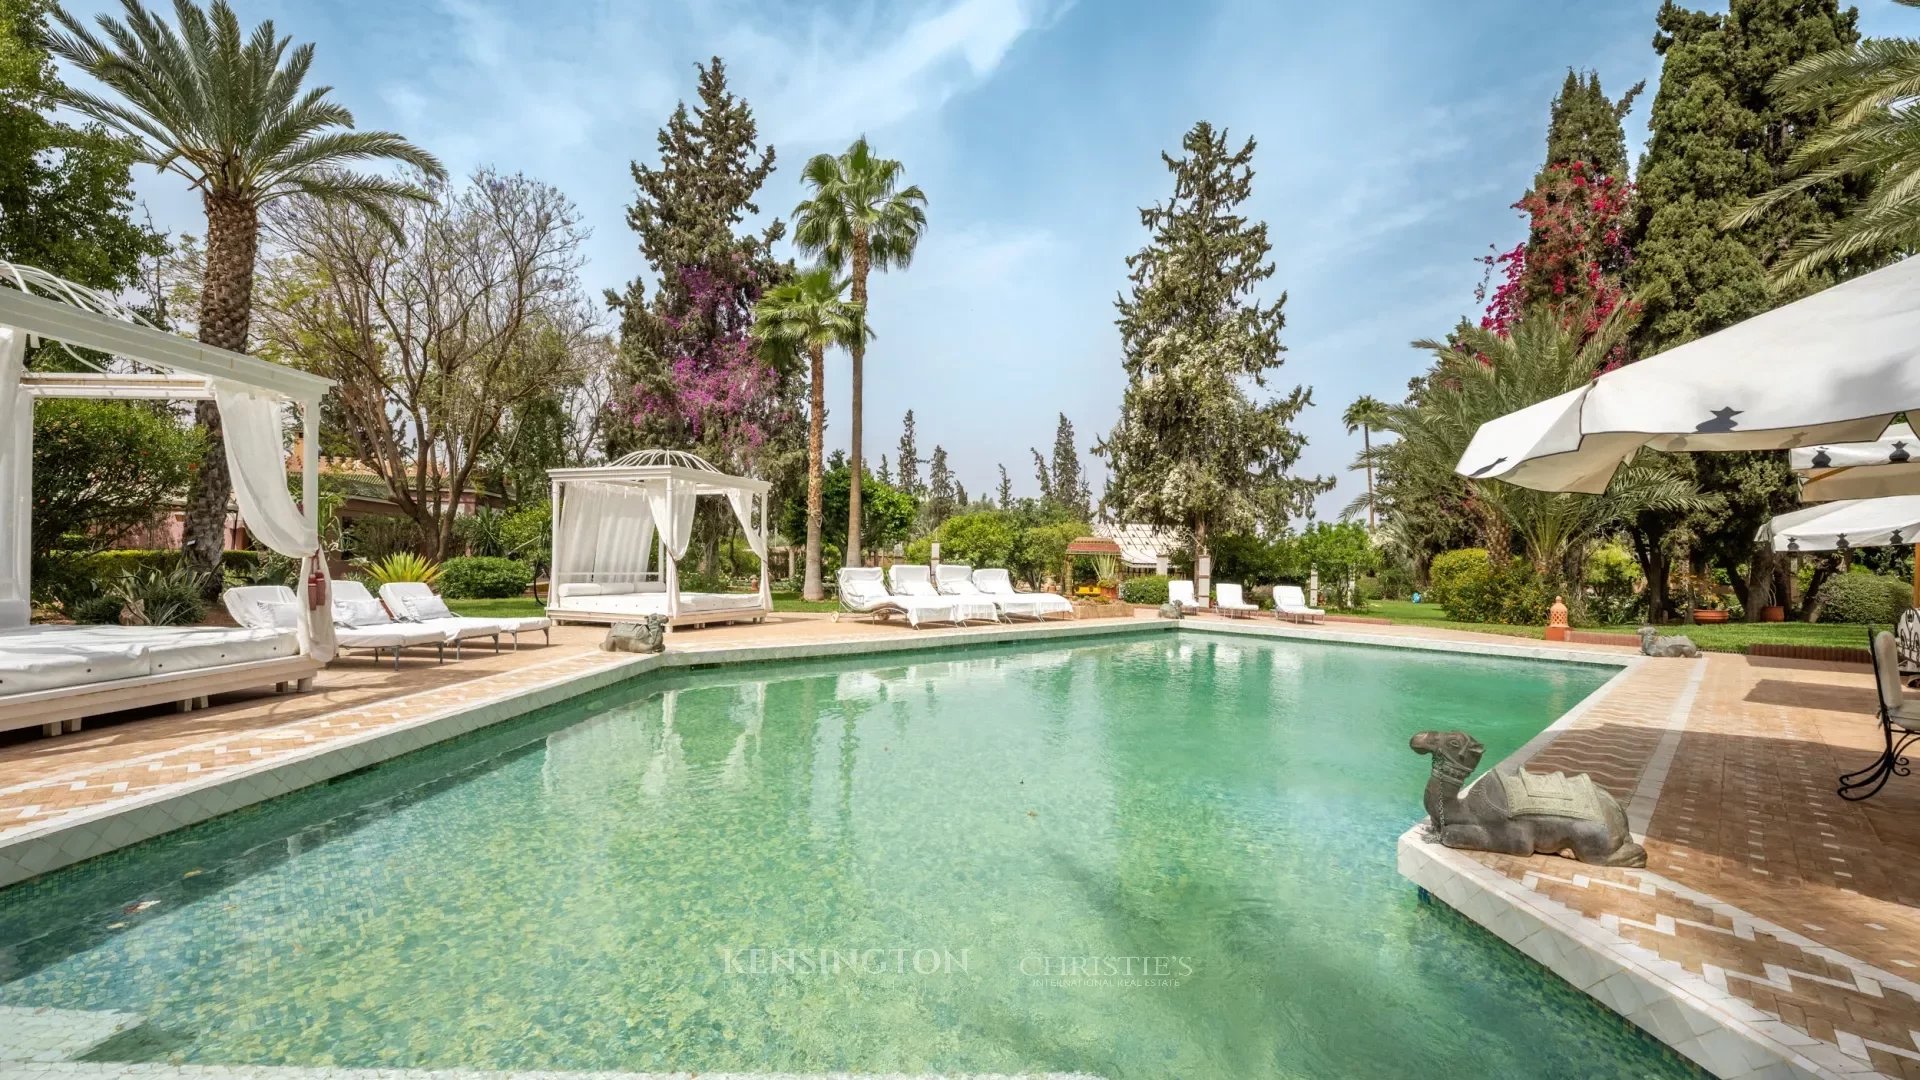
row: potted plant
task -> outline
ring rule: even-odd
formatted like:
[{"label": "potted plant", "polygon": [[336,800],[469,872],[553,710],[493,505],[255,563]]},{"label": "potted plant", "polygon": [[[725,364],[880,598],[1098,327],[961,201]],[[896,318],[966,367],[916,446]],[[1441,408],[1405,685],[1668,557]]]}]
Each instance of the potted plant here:
[{"label": "potted plant", "polygon": [[1119,559],[1111,555],[1098,555],[1092,559],[1096,587],[1100,595],[1109,601],[1118,601],[1121,570]]}]

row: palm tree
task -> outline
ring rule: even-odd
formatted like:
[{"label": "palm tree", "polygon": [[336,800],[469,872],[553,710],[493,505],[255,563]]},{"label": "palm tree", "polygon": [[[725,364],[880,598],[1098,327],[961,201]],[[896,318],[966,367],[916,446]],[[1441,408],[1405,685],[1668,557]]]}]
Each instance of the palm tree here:
[{"label": "palm tree", "polygon": [[831,267],[823,266],[801,273],[768,291],[755,306],[753,334],[764,350],[782,357],[803,352],[810,360],[806,557],[802,598],[812,601],[823,599],[821,537],[823,513],[824,425],[824,358],[827,347],[837,346],[853,350],[870,331],[865,330],[862,307],[844,298],[848,282],[837,278]]},{"label": "palm tree", "polygon": [[1343,414],[1343,422],[1349,435],[1358,430],[1363,434],[1363,460],[1367,477],[1367,501],[1369,530],[1375,526],[1374,484],[1372,452],[1370,437],[1371,430],[1382,426],[1386,418],[1386,405],[1369,395],[1363,395],[1352,403]]},{"label": "palm tree", "polygon": [[[810,159],[802,177],[814,194],[795,209],[795,242],[802,251],[820,256],[824,264],[851,275],[851,302],[866,311],[869,270],[907,267],[926,225],[924,193],[916,186],[898,187],[903,168],[899,161],[875,156],[863,135],[838,157],[822,153]],[[851,347],[851,394],[849,524],[846,565],[861,566],[862,413],[864,341],[856,340]]]},{"label": "palm tree", "polygon": [[[1804,140],[1785,164],[1792,179],[1751,200],[1725,220],[1728,228],[1749,224],[1787,200],[1816,187],[1848,179],[1872,181],[1871,193],[1837,222],[1795,242],[1773,270],[1777,282],[1799,281],[1819,268],[1860,255],[1909,250],[1920,244],[1920,113],[1912,101],[1916,85],[1920,85],[1920,42],[1910,38],[1867,39],[1801,60],[1777,74],[1768,88],[1784,111],[1827,114],[1828,120]],[[1920,0],[1895,0],[1908,7],[1920,7]]]},{"label": "palm tree", "polygon": [[[58,100],[131,140],[136,159],[184,178],[202,194],[207,225],[198,336],[204,343],[237,352],[247,351],[261,207],[293,195],[356,205],[393,227],[389,206],[393,200],[430,198],[420,185],[346,170],[351,162],[381,159],[405,162],[435,180],[446,174],[437,159],[393,133],[354,130],[352,113],[326,98],[331,87],[302,88],[315,54],[311,43],[293,47],[265,21],[244,38],[237,17],[225,0],[215,0],[204,12],[190,0],[175,0],[173,27],[133,0],[123,0],[123,19],[100,14],[93,32],[57,5],[51,14],[66,32],[48,34],[49,49],[105,85],[113,97],[62,87]],[[183,549],[188,563],[217,585],[230,483],[217,408],[203,401],[195,416],[207,433],[206,451],[188,503]]]}]

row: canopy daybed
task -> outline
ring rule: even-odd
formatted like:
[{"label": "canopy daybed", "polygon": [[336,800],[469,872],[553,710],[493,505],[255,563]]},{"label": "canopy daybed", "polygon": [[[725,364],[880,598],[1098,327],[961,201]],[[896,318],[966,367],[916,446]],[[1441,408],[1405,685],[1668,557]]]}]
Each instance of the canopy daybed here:
[{"label": "canopy daybed", "polygon": [[[769,483],[722,473],[699,456],[679,451],[646,449],[605,465],[551,470],[553,564],[548,595],[548,616],[556,622],[606,623],[638,621],[647,615],[663,615],[671,626],[761,620],[772,611],[767,566]],[[675,563],[689,547],[698,497],[725,498],[760,565],[757,593],[720,593],[681,591]]]},{"label": "canopy daybed", "polygon": [[[332,381],[161,331],[104,295],[40,270],[0,261],[0,730],[41,725],[48,734],[76,730],[85,716],[170,702],[185,710],[206,704],[210,694],[266,686],[304,689],[335,650],[322,561],[316,565],[320,402]],[[302,559],[302,579],[319,568],[318,619],[311,603],[302,603],[264,628],[30,625],[33,409],[41,397],[216,402],[239,510],[253,535],[277,552]],[[287,489],[280,409],[290,401],[302,414],[306,432],[302,501],[296,505]],[[25,368],[28,343],[57,342],[90,370],[46,373]],[[95,365],[74,348],[116,357],[115,365]]]}]

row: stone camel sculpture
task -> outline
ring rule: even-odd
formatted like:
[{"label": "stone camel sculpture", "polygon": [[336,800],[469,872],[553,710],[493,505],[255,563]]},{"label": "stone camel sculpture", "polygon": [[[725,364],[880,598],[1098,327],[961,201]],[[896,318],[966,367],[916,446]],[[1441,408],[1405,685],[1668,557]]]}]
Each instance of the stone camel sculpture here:
[{"label": "stone camel sculpture", "polygon": [[663,638],[667,623],[666,617],[655,614],[648,614],[639,623],[627,622],[616,623],[611,626],[601,648],[606,651],[625,651],[639,653],[656,653],[665,650]]},{"label": "stone camel sculpture", "polygon": [[1611,866],[1645,867],[1646,851],[1632,839],[1626,814],[1615,798],[1585,775],[1531,773],[1515,768],[1494,770],[1461,796],[1461,789],[1480,761],[1485,747],[1463,731],[1423,731],[1411,737],[1410,746],[1416,753],[1432,756],[1432,767],[1424,798],[1433,836],[1444,846],[1519,855],[1571,853],[1578,861]]},{"label": "stone camel sculpture", "polygon": [[1637,630],[1643,654],[1657,657],[1696,658],[1701,655],[1700,649],[1685,635],[1657,636],[1657,629],[1650,625],[1643,625]]}]

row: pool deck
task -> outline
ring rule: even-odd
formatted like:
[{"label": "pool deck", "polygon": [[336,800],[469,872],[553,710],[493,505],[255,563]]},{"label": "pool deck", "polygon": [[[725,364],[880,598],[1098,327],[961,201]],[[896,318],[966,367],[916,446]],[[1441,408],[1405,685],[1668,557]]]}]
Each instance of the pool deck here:
[{"label": "pool deck", "polygon": [[[1849,804],[1832,793],[1836,775],[1870,760],[1875,734],[1871,675],[1864,667],[1715,654],[1696,661],[1644,660],[1617,646],[1565,645],[1431,628],[1339,623],[1310,627],[1200,617],[1184,623],[1191,630],[1586,660],[1624,666],[1603,688],[1515,755],[1533,768],[1589,772],[1620,799],[1650,852],[1646,871],[1597,868],[1555,857],[1519,858],[1452,851],[1424,841],[1417,826],[1400,839],[1400,869],[1413,881],[1721,1077],[1886,1075],[1920,1080],[1920,777],[1897,777],[1870,802]],[[336,662],[308,695],[219,695],[212,708],[188,714],[150,712],[95,722],[77,734],[0,740],[0,885],[11,883],[661,667],[1174,628],[1155,618],[920,630],[812,615],[775,615],[766,624],[677,631],[660,658],[598,652],[599,628],[557,627],[552,644],[445,664],[409,657],[399,670],[364,659]],[[1408,792],[1409,821],[1417,817],[1419,792]]]}]

